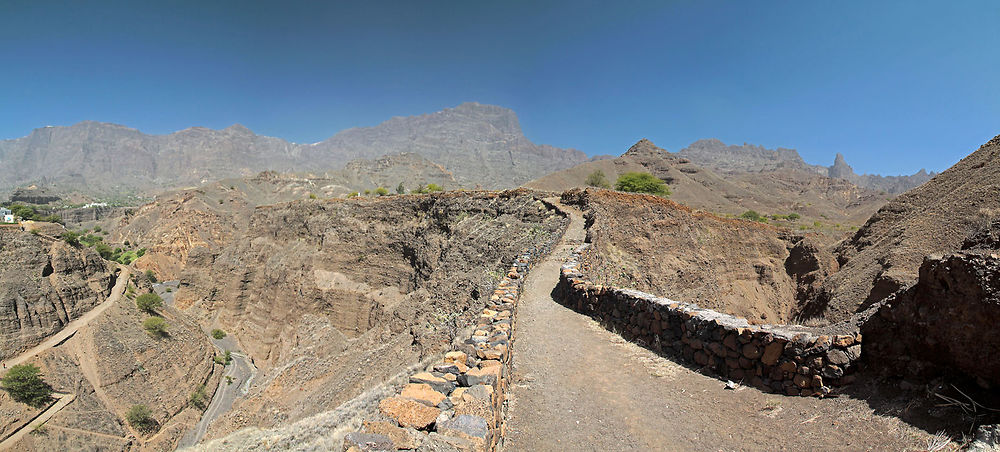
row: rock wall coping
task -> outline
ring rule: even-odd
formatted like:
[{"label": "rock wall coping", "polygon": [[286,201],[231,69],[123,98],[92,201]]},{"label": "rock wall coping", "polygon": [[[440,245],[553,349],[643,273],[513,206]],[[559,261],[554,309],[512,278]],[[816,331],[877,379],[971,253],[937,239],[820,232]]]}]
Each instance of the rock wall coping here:
[{"label": "rock wall coping", "polygon": [[639,291],[595,284],[582,272],[581,255],[589,247],[589,243],[579,247],[563,264],[555,294],[559,302],[579,312],[591,315],[629,340],[640,342],[657,352],[671,352],[686,361],[713,371],[722,377],[770,391],[790,395],[823,396],[831,393],[833,387],[848,384],[854,380],[854,373],[861,355],[861,334],[827,334],[823,329],[796,325],[752,325],[745,319]]}]

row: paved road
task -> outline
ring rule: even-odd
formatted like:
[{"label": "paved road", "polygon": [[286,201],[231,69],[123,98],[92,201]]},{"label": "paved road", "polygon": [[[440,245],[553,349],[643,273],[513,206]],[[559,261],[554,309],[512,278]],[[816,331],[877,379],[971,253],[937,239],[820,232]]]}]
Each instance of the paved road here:
[{"label": "paved road", "polygon": [[[231,409],[236,399],[245,395],[248,391],[252,380],[256,375],[257,369],[250,358],[242,353],[236,341],[232,337],[228,336],[220,340],[210,338],[210,342],[222,355],[227,350],[231,352],[232,362],[226,369],[212,397],[211,402],[194,428],[184,435],[177,445],[178,449],[194,446],[204,437],[211,423]],[[167,306],[171,306],[174,300],[174,294],[179,286],[178,281],[165,281],[154,285],[154,291],[159,294]],[[172,290],[167,293],[167,287]]]},{"label": "paved road", "polygon": [[121,270],[111,295],[102,303],[80,317],[70,322],[61,330],[36,346],[15,357],[3,361],[7,367],[21,364],[58,345],[70,338],[81,328],[96,318],[120,299],[123,294],[130,275],[129,267],[119,266]]}]

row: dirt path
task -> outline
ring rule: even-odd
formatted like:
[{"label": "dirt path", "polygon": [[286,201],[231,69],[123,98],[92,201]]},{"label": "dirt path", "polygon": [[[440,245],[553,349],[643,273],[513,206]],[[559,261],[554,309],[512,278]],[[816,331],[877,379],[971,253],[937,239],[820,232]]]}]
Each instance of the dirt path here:
[{"label": "dirt path", "polygon": [[557,281],[561,263],[584,238],[583,221],[578,211],[568,209],[573,219],[569,229],[552,256],[535,267],[529,274],[518,310],[517,340],[514,346],[514,381],[504,451],[618,450],[901,450],[924,447],[930,435],[895,418],[876,415],[865,401],[843,397],[824,400],[766,394],[754,389],[726,390],[720,380],[696,372],[629,342],[599,326],[594,320],[555,303],[550,294]]},{"label": "dirt path", "polygon": [[[256,368],[247,356],[234,351],[231,355],[233,360],[222,377],[209,405],[197,425],[178,442],[177,449],[194,446],[203,438],[212,422],[230,409],[237,398],[245,395],[249,388],[250,381],[256,374]],[[214,340],[213,344],[223,351],[236,349],[220,347]],[[232,378],[232,383],[229,383],[227,377]]]},{"label": "dirt path", "polygon": [[53,394],[53,397],[57,399],[57,402],[30,421],[21,428],[5,439],[0,444],[0,451],[10,449],[26,435],[30,433],[35,425],[43,424],[59,411],[72,402],[75,398],[75,394]]},{"label": "dirt path", "polygon": [[41,343],[19,355],[4,361],[5,366],[10,367],[21,364],[50,349],[62,343],[71,337],[81,328],[96,318],[120,299],[123,294],[130,275],[129,267],[119,266],[121,270],[111,294],[105,301],[78,318],[68,323],[64,328]]}]

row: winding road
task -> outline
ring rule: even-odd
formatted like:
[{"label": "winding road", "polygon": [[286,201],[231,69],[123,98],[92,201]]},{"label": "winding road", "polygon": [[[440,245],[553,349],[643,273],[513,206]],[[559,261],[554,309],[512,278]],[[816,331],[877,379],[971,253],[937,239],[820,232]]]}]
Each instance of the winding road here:
[{"label": "winding road", "polygon": [[[123,295],[130,276],[129,267],[119,266],[120,272],[111,293],[106,300],[80,317],[70,322],[61,330],[36,346],[14,357],[4,361],[6,368],[22,364],[44,352],[61,344],[74,335],[77,331],[91,322],[119,300]],[[12,447],[31,431],[33,425],[41,424],[45,422],[74,400],[77,395],[56,393],[52,397],[58,400],[51,406],[0,442],[0,450],[6,450]]]}]

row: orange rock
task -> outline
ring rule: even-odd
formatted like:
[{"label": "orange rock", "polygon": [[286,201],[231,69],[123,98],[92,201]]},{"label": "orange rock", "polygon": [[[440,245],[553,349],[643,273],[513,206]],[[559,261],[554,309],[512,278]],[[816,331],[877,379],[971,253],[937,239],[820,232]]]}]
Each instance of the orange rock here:
[{"label": "orange rock", "polygon": [[402,427],[410,427],[418,429],[424,429],[434,423],[441,411],[436,408],[427,406],[413,400],[397,396],[384,399],[380,402],[379,407],[380,411],[386,416],[393,419]]},{"label": "orange rock", "polygon": [[421,383],[411,383],[406,385],[399,396],[420,402],[428,406],[435,407],[441,403],[446,397],[445,395],[434,390],[430,385]]}]

